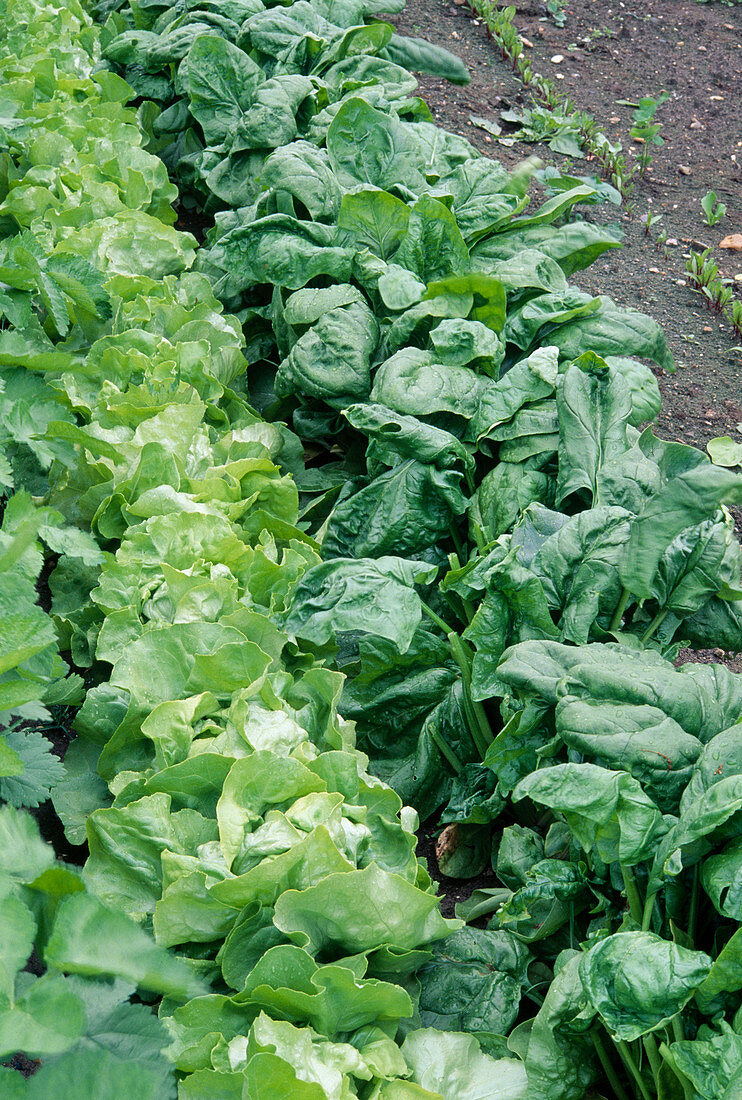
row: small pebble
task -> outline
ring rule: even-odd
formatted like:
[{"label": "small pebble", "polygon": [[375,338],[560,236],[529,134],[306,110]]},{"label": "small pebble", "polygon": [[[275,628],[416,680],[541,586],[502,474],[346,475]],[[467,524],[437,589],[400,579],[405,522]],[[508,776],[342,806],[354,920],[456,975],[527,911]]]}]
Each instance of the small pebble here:
[{"label": "small pebble", "polygon": [[690,167],[682,165],[678,165],[678,170],[679,174],[686,176],[690,176],[692,171]]},{"label": "small pebble", "polygon": [[649,267],[648,270],[649,272],[659,274],[660,270],[656,267]]},{"label": "small pebble", "polygon": [[675,247],[679,246],[679,241],[675,238],[667,238],[664,243],[668,246]]},{"label": "small pebble", "polygon": [[533,48],[533,43],[528,38],[521,36],[521,41],[524,47],[529,48]]},{"label": "small pebble", "polygon": [[676,285],[680,286],[684,286],[687,285],[685,280],[679,279],[680,280],[676,280]]},{"label": "small pebble", "polygon": [[706,333],[709,333],[713,331],[712,327],[710,326],[703,326],[702,331]]},{"label": "small pebble", "polygon": [[559,54],[551,56],[551,62],[555,64],[561,63],[564,59],[563,55]]}]

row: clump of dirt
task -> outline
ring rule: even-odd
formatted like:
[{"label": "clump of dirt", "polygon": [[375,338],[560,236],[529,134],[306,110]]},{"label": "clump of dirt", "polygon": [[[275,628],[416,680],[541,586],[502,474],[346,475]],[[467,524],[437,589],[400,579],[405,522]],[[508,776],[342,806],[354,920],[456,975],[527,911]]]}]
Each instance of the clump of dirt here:
[{"label": "clump of dirt", "polygon": [[[644,310],[660,322],[679,367],[673,376],[657,370],[664,405],[657,431],[700,447],[719,434],[742,440],[742,396],[740,342],[727,322],[705,308],[704,300],[688,286],[684,268],[689,251],[709,246],[723,276],[735,277],[742,297],[742,253],[718,249],[722,237],[742,230],[742,6],[701,5],[691,0],[569,0],[564,27],[555,26],[542,2],[516,0],[515,25],[528,42],[534,70],[550,76],[581,110],[589,112],[612,142],[620,140],[631,164],[640,150],[631,144],[632,107],[619,104],[668,91],[670,98],[656,110],[665,144],[652,148],[653,161],[622,209],[610,206],[584,208],[586,217],[598,221],[619,221],[624,234],[624,249],[609,252],[573,280],[589,292],[608,294],[621,304]],[[470,122],[471,115],[498,120],[501,110],[530,105],[529,96],[465,0],[409,0],[404,13],[390,18],[404,34],[422,36],[457,53],[470,68],[472,83],[461,89],[432,77],[420,76],[421,91],[439,124],[466,137],[483,152],[509,167],[533,153],[574,175],[597,171],[589,160],[569,160],[540,145],[519,143],[505,146]],[[700,200],[710,189],[727,205],[727,215],[713,228],[704,224]],[[646,212],[663,218],[645,233]],[[669,238],[664,247],[656,242],[660,229]]]}]

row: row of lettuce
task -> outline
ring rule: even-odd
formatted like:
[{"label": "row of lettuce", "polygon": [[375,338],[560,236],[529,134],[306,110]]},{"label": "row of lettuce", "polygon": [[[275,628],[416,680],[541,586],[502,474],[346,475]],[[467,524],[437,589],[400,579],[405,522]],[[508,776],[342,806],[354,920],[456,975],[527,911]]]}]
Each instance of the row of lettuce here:
[{"label": "row of lettuce", "polygon": [[[75,1],[58,6],[21,1],[4,8],[3,76],[10,96],[3,102],[2,376],[6,502],[2,528],[3,738],[0,1045],[6,1058],[20,1051],[43,1066],[27,1079],[12,1068],[0,1070],[4,1097],[139,1096],[158,1100],[175,1094],[177,1066],[181,1097],[253,1097],[437,1096],[437,1082],[479,1060],[481,1077],[493,1063],[471,1038],[425,1031],[413,1006],[413,975],[455,923],[442,919],[428,876],[414,857],[415,814],[370,774],[336,705],[343,681],[291,640],[281,625],[303,572],[320,560],[315,542],[298,526],[298,489],[286,470],[301,466],[301,445],[290,431],[265,423],[231,385],[246,371],[240,324],[223,315],[204,276],[184,273],[194,260],[193,239],[172,229],[175,192],[160,161],[144,151],[138,114],[124,106],[132,90],[100,63],[99,32]],[[76,741],[61,768],[41,736],[49,708],[82,701],[83,677],[66,675],[50,620],[35,602],[44,545],[51,552],[52,619],[79,669],[91,668]],[[36,805],[51,789],[71,843],[88,838],[90,856],[83,871],[57,860],[23,805]],[[518,1087],[523,1071],[507,1062],[505,1071]]]},{"label": "row of lettuce", "polygon": [[[740,480],[692,449],[639,430],[660,409],[656,382],[635,355],[672,365],[659,329],[648,318],[577,290],[566,279],[619,239],[569,213],[595,192],[571,185],[529,212],[529,165],[511,175],[432,123],[409,68],[464,76],[446,53],[397,36],[357,0],[266,7],[258,0],[100,10],[101,31],[77,7],[8,3],[4,72],[14,91],[4,119],[1,367],[8,434],[2,552],[8,615],[17,615],[0,689],[17,726],[7,734],[1,796],[18,806],[51,795],[70,842],[90,844],[84,872],[56,862],[28,816],[6,806],[8,969],[3,1047],[44,1061],[28,1082],[8,1070],[8,1095],[40,1096],[90,1085],[165,1097],[177,1083],[180,1097],[582,1098],[597,1079],[619,1095],[720,1098],[742,1061],[737,1012],[742,981],[738,902],[741,683],[721,665],[673,665],[680,642],[740,648],[740,554],[727,506],[741,499]],[[460,914],[481,927],[442,920],[429,876],[414,856],[415,812],[448,822],[439,853],[448,874],[470,876],[492,864],[501,885],[475,893]],[[44,707],[82,699],[82,677],[64,675],[48,618],[33,603],[42,540],[52,555],[53,624],[88,686],[63,771],[28,720],[45,721]],[[171,174],[183,206],[214,221],[204,248],[174,229]]]}]

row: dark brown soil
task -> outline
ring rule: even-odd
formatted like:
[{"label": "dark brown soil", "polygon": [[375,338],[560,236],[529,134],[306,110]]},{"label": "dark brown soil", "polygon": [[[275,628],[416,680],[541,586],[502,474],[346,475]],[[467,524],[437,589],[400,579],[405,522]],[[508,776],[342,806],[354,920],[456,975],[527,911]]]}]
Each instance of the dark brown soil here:
[{"label": "dark brown soil", "polygon": [[[516,0],[515,25],[533,45],[528,51],[535,71],[551,76],[581,111],[588,111],[611,141],[620,140],[630,162],[636,159],[629,136],[633,109],[616,103],[668,91],[671,98],[656,111],[665,144],[655,148],[647,176],[637,182],[625,209],[608,206],[585,208],[587,216],[599,220],[620,220],[626,238],[623,250],[607,254],[573,280],[590,292],[608,294],[619,303],[646,311],[662,325],[679,369],[673,376],[657,371],[665,405],[658,423],[659,433],[702,447],[716,435],[742,438],[742,356],[731,349],[742,342],[726,322],[704,308],[704,300],[685,284],[685,261],[691,247],[712,246],[721,273],[729,278],[742,273],[742,253],[717,249],[722,237],[742,230],[742,5],[704,4],[683,0],[569,0],[564,28],[555,27],[540,0]],[[401,16],[391,17],[402,33],[424,37],[459,54],[471,70],[472,81],[465,89],[434,78],[420,77],[421,91],[439,124],[468,138],[476,147],[508,166],[534,154],[577,175],[596,171],[587,160],[567,160],[542,145],[517,143],[507,148],[469,122],[471,114],[497,120],[501,109],[530,105],[528,94],[464,0],[410,0]],[[704,222],[699,201],[711,189],[728,207],[726,216],[711,229]],[[663,218],[646,236],[643,223],[648,210]],[[659,248],[655,240],[661,229],[677,245]]]},{"label": "dark brown soil", "polygon": [[481,873],[469,879],[449,878],[440,870],[436,854],[437,841],[442,827],[435,818],[425,823],[417,832],[418,842],[416,852],[419,859],[425,862],[432,879],[437,883],[440,889],[441,912],[444,917],[451,918],[455,916],[455,905],[469,898],[474,889],[492,887],[499,884],[490,866]]}]

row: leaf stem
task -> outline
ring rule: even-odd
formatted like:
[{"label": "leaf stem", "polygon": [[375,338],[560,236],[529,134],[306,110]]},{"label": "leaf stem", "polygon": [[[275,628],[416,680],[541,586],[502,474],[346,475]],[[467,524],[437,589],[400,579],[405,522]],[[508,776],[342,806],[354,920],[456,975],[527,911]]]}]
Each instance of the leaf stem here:
[{"label": "leaf stem", "polygon": [[644,905],[641,920],[641,927],[642,931],[648,931],[650,928],[655,901],[658,891],[656,890],[647,894]]},{"label": "leaf stem", "polygon": [[625,889],[630,912],[632,917],[636,924],[641,926],[642,922],[642,906],[639,892],[633,872],[630,868],[620,864]]},{"label": "leaf stem", "polygon": [[449,626],[425,601],[421,600],[420,603],[424,612],[444,633],[447,636],[452,632]]},{"label": "leaf stem", "polygon": [[[672,1057],[672,1053],[663,1041],[659,1047],[659,1052],[666,1064],[668,1064],[682,1087],[685,1100],[693,1100],[697,1094],[688,1081],[684,1074],[676,1068]],[[674,1018],[672,1022],[674,1032],[674,1026],[677,1018]]]},{"label": "leaf stem", "polygon": [[646,1052],[655,1081],[658,1082],[658,1077],[661,1067],[661,1060],[659,1056],[656,1040],[653,1035],[649,1034],[642,1037],[642,1043]]},{"label": "leaf stem", "polygon": [[665,608],[657,613],[650,623],[647,629],[641,638],[642,645],[646,645],[653,635],[661,625],[669,613],[669,608]]},{"label": "leaf stem", "polygon": [[454,523],[449,523],[449,531],[456,550],[456,552],[461,562],[466,562],[467,558],[464,552],[464,545]]},{"label": "leaf stem", "polygon": [[433,741],[443,757],[444,757],[457,776],[460,775],[464,767],[463,763],[453,748],[438,731],[431,726],[429,731]]},{"label": "leaf stem", "polygon": [[691,940],[695,940],[695,933],[698,909],[699,891],[699,863],[694,865],[693,874],[693,880],[689,907],[688,922],[688,934]]},{"label": "leaf stem", "polygon": [[612,632],[618,630],[622,622],[623,617],[631,597],[630,591],[624,586],[622,592],[618,605],[617,605],[612,619],[609,628]]},{"label": "leaf stem", "polygon": [[[462,606],[464,613],[464,617],[467,623],[471,623],[475,613],[475,608],[469,599],[457,593],[458,599]],[[458,557],[455,553],[448,554],[448,560],[451,571],[457,571],[461,569],[461,563]],[[446,597],[446,593],[441,593]]]},{"label": "leaf stem", "polygon": [[611,1062],[602,1039],[598,1031],[592,1030],[591,1036],[597,1056],[600,1062],[604,1072],[615,1094],[617,1100],[629,1100],[628,1094],[623,1087],[617,1074]]},{"label": "leaf stem", "polygon": [[625,1041],[616,1039],[615,1038],[614,1042],[624,1064],[627,1069],[634,1079],[643,1100],[652,1100],[651,1096],[646,1086],[645,1082],[628,1045]]},{"label": "leaf stem", "polygon": [[426,615],[445,633],[453,656],[460,669],[462,677],[464,707],[473,741],[482,759],[485,755],[488,747],[495,739],[483,706],[480,702],[474,701],[471,695],[471,662],[461,639],[448,625],[428,604],[421,600],[421,606]]},{"label": "leaf stem", "polygon": [[671,1019],[671,1025],[674,1039],[677,1041],[683,1041],[685,1037],[682,1019],[679,1015],[677,1015]]},{"label": "leaf stem", "polygon": [[495,737],[486,714],[485,708],[481,702],[472,699],[472,703],[479,728],[483,737],[487,747],[494,743]]},{"label": "leaf stem", "polygon": [[471,664],[461,639],[452,632],[447,635],[451,651],[461,671],[462,679],[464,707],[473,740],[481,758],[484,759],[488,746],[492,739],[491,732],[489,742],[481,726],[481,720],[471,695]]},{"label": "leaf stem", "polygon": [[478,551],[482,554],[486,553],[487,540],[483,531],[476,521],[470,521],[470,528],[473,527],[474,536]]}]

